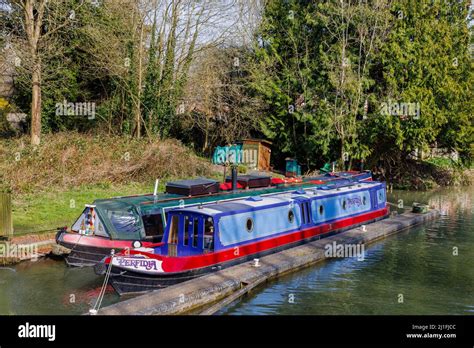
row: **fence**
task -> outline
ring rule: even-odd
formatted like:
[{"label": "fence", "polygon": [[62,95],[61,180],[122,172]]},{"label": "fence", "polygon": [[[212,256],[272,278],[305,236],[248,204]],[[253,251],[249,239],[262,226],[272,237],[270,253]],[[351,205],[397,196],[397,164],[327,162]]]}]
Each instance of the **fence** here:
[{"label": "fence", "polygon": [[0,237],[11,237],[13,234],[12,207],[11,194],[0,193]]}]

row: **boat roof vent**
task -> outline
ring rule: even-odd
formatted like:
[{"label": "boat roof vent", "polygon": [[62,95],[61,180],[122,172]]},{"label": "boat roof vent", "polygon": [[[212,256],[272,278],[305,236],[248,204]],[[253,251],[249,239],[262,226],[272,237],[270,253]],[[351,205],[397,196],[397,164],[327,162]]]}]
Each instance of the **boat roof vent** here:
[{"label": "boat roof vent", "polygon": [[302,190],[298,190],[292,193],[297,194],[304,194],[302,195],[306,194],[306,191]]},{"label": "boat roof vent", "polygon": [[262,201],[263,199],[262,197],[258,196],[253,196],[248,198],[245,200],[250,201],[254,201],[254,202],[258,201]]}]

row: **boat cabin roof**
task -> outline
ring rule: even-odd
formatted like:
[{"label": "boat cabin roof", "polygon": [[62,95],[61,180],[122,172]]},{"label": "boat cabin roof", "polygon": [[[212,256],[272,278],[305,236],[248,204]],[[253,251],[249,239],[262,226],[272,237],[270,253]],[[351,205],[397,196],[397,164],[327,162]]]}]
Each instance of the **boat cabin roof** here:
[{"label": "boat cabin roof", "polygon": [[195,206],[176,209],[170,212],[185,212],[201,214],[211,216],[225,215],[226,213],[233,212],[237,213],[257,209],[260,207],[269,206],[287,205],[297,199],[308,199],[318,197],[325,197],[345,193],[353,192],[370,188],[376,186],[382,186],[383,184],[379,182],[361,182],[349,185],[332,185],[294,190],[289,192],[282,192],[264,196],[254,196],[243,199],[237,199],[230,202],[225,202],[200,206]]},{"label": "boat cabin roof", "polygon": [[[259,188],[247,190],[242,190],[235,192],[222,192],[218,194],[211,194],[208,196],[198,196],[190,197],[178,194],[164,193],[159,193],[155,196],[152,194],[147,194],[115,197],[104,199],[98,199],[93,202],[99,211],[115,209],[119,206],[122,210],[126,207],[136,210],[140,215],[155,214],[161,211],[162,208],[175,208],[179,206],[179,202],[182,198],[185,204],[196,204],[200,202],[207,203],[219,200],[219,197],[236,198],[252,195],[269,194],[274,192],[275,187],[269,188]],[[347,172],[341,172],[336,175],[330,174],[326,174],[315,177],[307,177],[306,180],[320,179],[322,177],[332,177],[341,179],[357,173]],[[279,187],[277,186],[280,191],[291,191],[295,189],[294,187],[285,186]],[[311,187],[316,184],[308,183],[301,183],[299,187]],[[342,180],[340,184],[347,185],[348,180]]]}]

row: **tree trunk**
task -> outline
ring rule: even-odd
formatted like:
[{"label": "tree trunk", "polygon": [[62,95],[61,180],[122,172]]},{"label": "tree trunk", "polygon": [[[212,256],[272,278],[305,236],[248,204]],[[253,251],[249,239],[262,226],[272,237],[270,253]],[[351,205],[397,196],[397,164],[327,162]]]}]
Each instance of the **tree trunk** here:
[{"label": "tree trunk", "polygon": [[204,152],[202,153],[205,153],[208,147],[209,137],[209,131],[208,122],[206,122],[205,137],[202,151]]},{"label": "tree trunk", "polygon": [[41,67],[41,63],[38,61],[35,65],[33,70],[32,77],[32,93],[31,116],[31,145],[40,145],[41,129]]},{"label": "tree trunk", "polygon": [[142,44],[144,27],[144,23],[142,22],[141,24],[139,44],[139,53],[138,76],[138,93],[137,100],[135,121],[136,123],[136,134],[137,138],[141,138],[141,101],[142,79],[142,62],[143,46]]},{"label": "tree trunk", "polygon": [[345,169],[345,157],[344,147],[345,141],[344,136],[341,136],[341,149],[340,156],[341,154],[342,171],[346,170]]},{"label": "tree trunk", "polygon": [[46,0],[26,0],[21,6],[24,11],[24,26],[28,40],[31,61],[33,62],[32,79],[32,93],[31,116],[31,145],[39,145],[41,134],[41,74],[42,70],[41,59],[38,52],[38,44],[41,34],[41,30],[46,3]]}]

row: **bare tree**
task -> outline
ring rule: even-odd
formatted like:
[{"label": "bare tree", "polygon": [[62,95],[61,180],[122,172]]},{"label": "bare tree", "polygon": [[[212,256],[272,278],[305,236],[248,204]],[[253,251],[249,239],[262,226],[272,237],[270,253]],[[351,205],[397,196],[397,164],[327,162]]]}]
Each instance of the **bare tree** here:
[{"label": "bare tree", "polygon": [[211,47],[203,51],[196,59],[195,65],[190,74],[190,79],[186,89],[185,98],[186,110],[181,116],[185,127],[198,130],[203,134],[204,138],[201,150],[205,152],[218,143],[232,143],[239,139],[250,136],[252,131],[258,128],[260,117],[259,111],[261,108],[256,99],[252,98],[248,92],[244,59],[247,52],[241,49]]},{"label": "bare tree", "polygon": [[[23,37],[26,44],[26,48],[23,52],[24,61],[28,61],[29,64],[24,66],[28,68],[31,79],[32,100],[31,105],[31,144],[36,145],[40,144],[41,130],[42,88],[41,90],[44,53],[50,49],[50,42],[57,33],[68,24],[73,17],[73,13],[83,4],[80,4],[74,9],[61,2],[49,2],[46,0],[11,0],[9,4],[13,11],[19,11],[20,15],[20,25],[21,33],[18,37],[19,45]],[[54,7],[54,11],[50,10]]]}]

